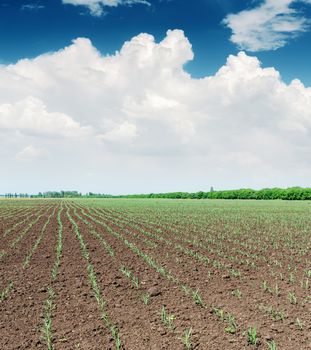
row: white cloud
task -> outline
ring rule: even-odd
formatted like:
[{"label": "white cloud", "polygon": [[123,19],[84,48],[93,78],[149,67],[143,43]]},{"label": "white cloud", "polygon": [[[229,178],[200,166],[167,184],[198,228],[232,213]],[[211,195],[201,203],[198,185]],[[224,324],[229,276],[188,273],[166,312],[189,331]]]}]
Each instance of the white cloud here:
[{"label": "white cloud", "polygon": [[36,98],[32,97],[27,97],[25,99],[12,104],[8,103],[0,104],[0,129],[15,131],[28,134],[43,135],[69,137],[78,137],[86,135],[91,131],[90,127],[83,127],[67,115],[63,113],[53,112],[48,112],[43,102]]},{"label": "white cloud", "polygon": [[104,7],[116,7],[122,5],[126,5],[130,6],[135,4],[139,4],[150,5],[150,3],[146,0],[62,0],[63,4],[68,4],[76,6],[83,6],[88,8],[90,12],[91,15],[96,16],[101,16],[104,12]]},{"label": "white cloud", "polygon": [[105,140],[109,141],[122,142],[127,142],[132,140],[136,138],[137,136],[137,129],[136,125],[131,123],[127,121],[125,121],[120,124],[115,125],[114,127],[105,133],[101,135],[98,135],[98,138],[105,141]]},{"label": "white cloud", "polygon": [[230,14],[224,19],[223,23],[232,30],[231,42],[237,44],[240,49],[256,52],[256,51],[275,50],[286,45],[289,40],[294,38],[306,31],[309,27],[310,21],[306,18],[297,10],[292,7],[295,3],[303,2],[311,4],[311,0],[264,0],[260,5],[254,8],[244,10],[236,14]]},{"label": "white cloud", "polygon": [[25,162],[31,162],[43,157],[45,157],[47,153],[44,149],[35,147],[36,146],[30,145],[22,149],[21,151],[17,153],[16,158],[17,160]]},{"label": "white cloud", "polygon": [[37,3],[33,3],[35,4],[25,4],[21,6],[21,10],[37,11],[45,8],[45,6]]},{"label": "white cloud", "polygon": [[230,187],[308,184],[311,173],[311,89],[304,86],[298,79],[288,84],[283,82],[279,73],[273,67],[263,68],[258,59],[241,52],[235,56],[230,54],[226,63],[216,74],[200,79],[194,79],[182,68],[193,56],[191,45],[181,30],[168,31],[166,37],[158,44],[149,34],[140,34],[124,44],[121,50],[110,56],[102,56],[87,38],[79,38],[67,47],[59,51],[20,61],[14,65],[0,66],[0,156],[3,161],[12,162],[1,175],[1,184],[10,183],[22,170],[11,159],[22,149],[31,145],[44,149],[50,155],[49,164],[41,168],[40,178],[36,179],[35,175],[38,168],[28,169],[30,181],[35,181],[34,186],[45,182],[45,188],[63,188],[66,182],[71,189],[111,192],[127,192],[173,190],[193,190],[213,187]]}]

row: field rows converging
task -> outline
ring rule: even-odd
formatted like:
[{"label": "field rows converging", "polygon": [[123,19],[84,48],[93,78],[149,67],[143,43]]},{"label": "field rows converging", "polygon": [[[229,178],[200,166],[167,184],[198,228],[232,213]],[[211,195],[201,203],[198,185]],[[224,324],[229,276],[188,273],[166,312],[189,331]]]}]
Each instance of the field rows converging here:
[{"label": "field rows converging", "polygon": [[214,201],[113,199],[30,199],[17,200],[0,200],[0,349],[10,350],[21,349],[104,349],[151,350],[170,349],[221,349],[230,350],[253,349],[306,350],[311,348],[311,253],[311,207],[310,203]]}]

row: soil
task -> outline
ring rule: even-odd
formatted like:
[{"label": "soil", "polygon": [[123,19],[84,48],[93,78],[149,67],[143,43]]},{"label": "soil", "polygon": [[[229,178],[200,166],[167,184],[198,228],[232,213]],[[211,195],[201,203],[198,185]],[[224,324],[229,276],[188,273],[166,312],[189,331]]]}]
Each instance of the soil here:
[{"label": "soil", "polygon": [[[229,261],[226,257],[187,242],[174,234],[174,227],[148,224],[143,220],[136,219],[132,225],[128,217],[117,210],[103,209],[96,211],[69,201],[66,202],[60,218],[63,226],[62,254],[60,266],[55,281],[50,276],[56,257],[56,249],[59,226],[57,216],[61,201],[39,201],[37,205],[12,208],[13,217],[8,217],[8,210],[0,212],[0,251],[7,253],[0,258],[0,293],[12,282],[14,286],[0,303],[0,350],[27,349],[47,349],[46,340],[43,333],[44,309],[50,286],[54,292],[52,319],[52,339],[53,349],[104,349],[111,350],[116,348],[111,332],[104,322],[88,274],[88,264],[93,266],[101,295],[105,302],[105,310],[112,324],[119,330],[121,349],[134,350],[186,349],[182,342],[182,337],[187,330],[191,329],[191,349],[214,350],[268,349],[268,342],[275,341],[279,350],[311,350],[311,313],[309,300],[310,288],[302,289],[299,283],[292,284],[286,279],[277,281],[280,295],[264,292],[261,285],[263,280],[274,288],[275,280],[271,275],[272,267],[262,260],[258,261],[257,269],[253,269],[236,261]],[[124,240],[133,245],[176,278],[169,280],[126,245]],[[275,255],[283,265],[274,269],[275,273],[288,274],[286,268],[292,261],[285,246],[281,246]],[[215,308],[222,309],[234,317],[238,327],[233,335],[224,329],[229,325],[215,314]],[[212,263],[204,263],[174,246],[178,243],[183,247],[209,257],[210,261],[220,261],[226,268],[215,267]],[[54,213],[38,246],[27,268],[23,268],[24,259],[31,250],[40,234],[43,226],[55,208]],[[68,219],[67,210],[78,227],[89,254],[89,261],[84,257],[72,223]],[[35,219],[40,213],[44,213],[14,248],[11,243],[29,223]],[[180,287],[184,283],[194,291],[199,291],[205,306],[196,305],[192,296]],[[247,340],[247,329],[254,326],[258,331],[257,345],[250,345]],[[164,324],[161,318],[163,308],[175,318],[171,327]],[[284,312],[284,320],[273,320],[269,307]],[[25,219],[28,209],[28,220],[5,236],[4,231]],[[304,268],[298,258],[296,278],[303,278]],[[288,300],[289,292],[295,292],[299,303],[291,304]],[[232,267],[241,271],[241,277],[235,277],[229,273]],[[142,230],[163,236],[164,240],[157,239],[153,236],[144,234]],[[229,252],[237,245],[228,242],[224,251]],[[303,329],[299,330],[296,324],[297,317],[303,321]],[[103,240],[115,252],[113,257],[103,244]],[[243,296],[239,298],[231,293],[239,289]],[[121,270],[125,268],[131,272],[131,277],[127,277]],[[145,293],[150,297],[147,304],[142,301]],[[138,287],[132,282],[133,276],[138,277]]]}]

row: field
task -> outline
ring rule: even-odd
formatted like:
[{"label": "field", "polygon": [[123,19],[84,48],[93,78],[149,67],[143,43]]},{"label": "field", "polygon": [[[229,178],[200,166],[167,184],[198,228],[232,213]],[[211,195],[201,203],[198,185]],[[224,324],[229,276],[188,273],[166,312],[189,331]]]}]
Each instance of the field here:
[{"label": "field", "polygon": [[311,272],[311,202],[261,201],[103,199],[99,200],[25,200],[0,200],[0,350],[31,349],[126,349],[130,350],[159,349],[237,349],[257,349],[304,350],[311,349],[311,310],[310,306]]}]

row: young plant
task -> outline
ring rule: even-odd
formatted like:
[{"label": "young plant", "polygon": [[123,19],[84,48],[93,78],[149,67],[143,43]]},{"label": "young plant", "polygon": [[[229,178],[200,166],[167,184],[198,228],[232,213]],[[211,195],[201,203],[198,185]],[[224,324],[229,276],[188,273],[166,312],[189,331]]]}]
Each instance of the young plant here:
[{"label": "young plant", "polygon": [[132,272],[125,267],[123,265],[120,269],[120,270],[126,277],[130,279],[132,275]]},{"label": "young plant", "polygon": [[111,326],[111,333],[113,338],[115,342],[115,344],[116,350],[122,349],[121,348],[121,342],[118,329],[115,326]]},{"label": "young plant", "polygon": [[139,282],[138,277],[134,276],[132,278],[132,283],[135,288],[139,288]]},{"label": "young plant", "polygon": [[163,306],[161,312],[161,319],[165,326],[166,326],[171,329],[173,328],[173,323],[175,319],[175,316],[172,314],[168,314],[166,309],[165,306]]},{"label": "young plant", "polygon": [[48,290],[48,295],[49,295],[45,302],[44,315],[44,321],[42,330],[43,332],[45,342],[48,350],[52,350],[54,349],[53,344],[52,321],[52,313],[55,306],[53,302],[53,300],[55,296],[53,289],[49,287]]},{"label": "young plant", "polygon": [[241,277],[241,272],[238,270],[232,268],[230,271],[230,273],[233,277],[237,278]]},{"label": "young plant", "polygon": [[192,328],[186,330],[185,331],[182,336],[181,339],[185,349],[190,350],[192,346],[191,340],[192,332]]},{"label": "young plant", "polygon": [[4,290],[0,292],[0,302],[1,302],[6,299],[13,288],[13,283],[14,282],[10,281],[7,286]]},{"label": "young plant", "polygon": [[291,304],[295,304],[293,305],[297,304],[297,298],[294,292],[289,292],[288,297],[289,300]]},{"label": "young plant", "polygon": [[248,331],[247,332],[248,339],[248,343],[252,345],[256,345],[258,341],[257,332],[256,327],[249,327]]},{"label": "young plant", "polygon": [[189,295],[191,291],[191,289],[186,285],[182,284],[181,287],[182,290],[184,294]]},{"label": "young plant", "polygon": [[295,282],[295,278],[293,273],[290,273],[289,276],[289,282],[293,284]]},{"label": "young plant", "polygon": [[227,315],[225,318],[225,319],[228,324],[228,325],[225,329],[226,332],[230,334],[235,334],[237,332],[237,328],[238,328],[234,317],[232,315],[228,314]]},{"label": "young plant", "polygon": [[239,299],[242,297],[242,292],[238,289],[234,290],[231,292],[231,294]]},{"label": "young plant", "polygon": [[213,311],[218,318],[222,321],[224,321],[225,317],[225,314],[223,309],[213,308]]},{"label": "young plant", "polygon": [[285,316],[283,311],[275,309],[272,307],[268,307],[266,310],[271,316],[275,321],[283,321]]},{"label": "young plant", "polygon": [[272,293],[272,291],[270,287],[269,286],[267,281],[264,281],[262,284],[262,288],[264,292],[271,293]]},{"label": "young plant", "polygon": [[303,326],[304,326],[303,322],[297,317],[295,321],[295,324],[298,330],[302,331],[303,330]]},{"label": "young plant", "polygon": [[144,304],[147,305],[148,305],[148,304],[150,300],[150,296],[147,292],[146,294],[142,294],[141,298],[142,298]]},{"label": "young plant", "polygon": [[267,342],[268,348],[270,350],[277,350],[277,348],[276,344],[274,340],[270,341],[272,342]]},{"label": "young plant", "polygon": [[195,305],[196,304],[203,307],[204,305],[201,295],[200,295],[198,290],[196,290],[193,294],[193,300],[195,301]]}]

